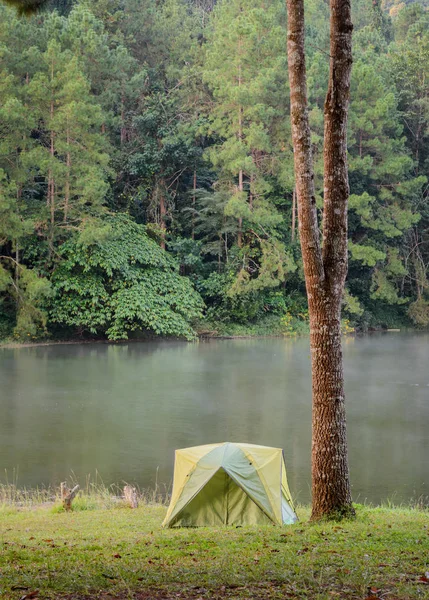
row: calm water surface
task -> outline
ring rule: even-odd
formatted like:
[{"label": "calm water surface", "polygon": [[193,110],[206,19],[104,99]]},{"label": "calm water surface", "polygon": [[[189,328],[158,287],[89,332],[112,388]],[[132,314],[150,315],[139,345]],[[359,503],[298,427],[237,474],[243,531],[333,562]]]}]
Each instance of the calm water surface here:
[{"label": "calm water surface", "polygon": [[[264,339],[201,342],[197,344],[155,342],[114,345],[67,345],[0,350],[1,417],[0,422],[0,480],[18,473],[18,485],[57,484],[73,472],[81,483],[98,472],[106,484],[132,482],[144,487],[172,483],[174,448],[221,441],[242,441],[284,448],[290,486],[295,497],[304,502],[309,500],[310,473],[311,399],[309,340]],[[347,338],[344,343],[351,475],[355,500],[377,502],[388,499],[401,502],[429,494],[429,335],[388,333],[358,338]]]}]

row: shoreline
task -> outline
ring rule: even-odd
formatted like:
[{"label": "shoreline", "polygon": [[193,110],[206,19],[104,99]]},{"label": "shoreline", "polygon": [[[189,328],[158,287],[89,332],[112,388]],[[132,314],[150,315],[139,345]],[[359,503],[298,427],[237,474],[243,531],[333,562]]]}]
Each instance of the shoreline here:
[{"label": "shoreline", "polygon": [[[193,343],[199,341],[222,340],[277,339],[285,338],[289,339],[300,338],[309,336],[309,332],[294,332],[282,334],[280,333],[264,334],[230,335],[213,335],[201,334],[193,341],[188,341],[182,338],[170,337],[172,338],[154,336],[150,337],[135,338],[123,340],[110,340],[97,338],[89,339],[48,340],[31,342],[7,341],[0,341],[0,349],[13,349],[37,347],[61,345],[83,345],[94,344],[117,345],[133,343],[172,342],[182,342],[185,344]],[[344,333],[343,337],[355,336],[357,337],[385,333],[428,333],[429,331],[416,329],[402,328],[383,329],[382,328],[365,331],[355,331]]]},{"label": "shoreline", "polygon": [[[167,508],[171,498],[171,484],[157,484],[153,487],[142,487],[136,483],[115,482],[107,484],[96,476],[93,480],[88,476],[83,485],[77,490],[76,501],[76,508],[77,512],[84,510],[111,509],[121,505],[126,506],[127,502],[124,497],[125,487],[131,486],[135,491],[139,504],[144,505],[154,505]],[[29,487],[8,481],[6,472],[6,480],[0,482],[0,515],[2,509],[8,509],[16,511],[36,510],[40,508],[49,508],[60,507],[61,503],[62,483],[44,484]],[[393,492],[388,496],[375,502],[366,500],[359,502],[359,496],[352,502],[357,509],[374,510],[412,510],[429,514],[429,495],[412,496],[395,504],[392,500],[397,492]],[[300,501],[298,497],[292,499],[298,510],[306,512],[311,510],[311,501]],[[67,485],[72,489],[79,481],[74,477],[67,477]]]}]

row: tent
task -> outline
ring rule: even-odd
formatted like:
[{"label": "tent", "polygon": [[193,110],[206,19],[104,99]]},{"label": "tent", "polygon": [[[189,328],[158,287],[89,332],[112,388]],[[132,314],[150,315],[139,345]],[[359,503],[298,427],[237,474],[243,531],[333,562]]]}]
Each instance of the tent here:
[{"label": "tent", "polygon": [[176,450],[172,497],[163,526],[171,527],[264,524],[291,524],[297,521],[287,481],[282,449],[256,445],[237,443],[218,443]]}]

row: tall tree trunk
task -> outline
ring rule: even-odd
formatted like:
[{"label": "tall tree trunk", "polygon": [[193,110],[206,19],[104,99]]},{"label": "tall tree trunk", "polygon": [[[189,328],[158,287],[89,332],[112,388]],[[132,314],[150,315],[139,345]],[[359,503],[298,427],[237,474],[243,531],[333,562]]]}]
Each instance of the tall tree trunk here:
[{"label": "tall tree trunk", "polygon": [[[15,241],[15,285],[17,290],[19,290],[19,278],[20,272],[19,274],[20,264],[19,244],[18,237]],[[17,215],[19,216],[19,205],[22,195],[22,186],[18,184],[16,198]],[[19,293],[17,293],[17,298],[16,303],[18,309],[19,301]]]},{"label": "tall tree trunk", "polygon": [[19,260],[20,262],[19,249],[18,241],[16,238],[15,243],[15,287],[17,292],[16,297],[16,309],[18,312],[19,308],[20,299],[19,286],[19,271],[20,265]]},{"label": "tall tree trunk", "polygon": [[165,186],[163,180],[158,188],[159,194],[159,204],[160,218],[161,238],[161,242],[160,244],[161,248],[165,250],[166,246],[165,240],[166,228],[166,213],[167,215],[165,196]]},{"label": "tall tree trunk", "polygon": [[[238,137],[241,143],[242,142],[243,136],[243,107],[240,105],[238,109]],[[238,217],[238,225],[237,244],[239,248],[242,246],[242,217]],[[243,171],[240,167],[239,174],[239,181],[238,188],[240,193],[243,192]],[[242,67],[240,62],[238,66],[238,87],[240,88],[242,84]],[[241,62],[241,56],[242,40],[240,35],[238,43],[238,52]]]},{"label": "tall tree trunk", "polygon": [[197,172],[195,168],[193,175],[193,184],[192,205],[193,210],[192,215],[192,240],[196,239],[195,238],[195,208],[196,200],[197,178]]},{"label": "tall tree trunk", "polygon": [[[238,217],[238,227],[237,244],[239,248],[242,246],[242,221],[243,221],[242,217]],[[243,186],[243,171],[244,170],[240,169],[239,174],[239,183],[238,188],[240,192],[243,192],[244,187]]]},{"label": "tall tree trunk", "polygon": [[[50,222],[48,230],[49,231],[48,236],[49,254],[52,255],[53,251],[54,230],[55,220],[55,187],[54,174],[51,165],[48,171],[48,189],[47,204],[49,208],[50,216]],[[51,162],[53,162],[55,154],[55,143],[54,141],[55,135],[52,129],[52,123],[54,115],[54,100],[52,96],[50,104],[50,119],[51,123],[50,136],[50,150],[49,148]],[[53,65],[52,67],[52,81],[53,79]]]},{"label": "tall tree trunk", "polygon": [[123,146],[126,141],[126,136],[125,115],[125,95],[123,91],[122,90],[121,99],[121,118],[120,139],[120,145]]},{"label": "tall tree trunk", "polygon": [[[50,217],[51,227],[53,228],[55,220],[55,183],[52,168],[50,168],[49,171],[50,195]],[[53,160],[55,154],[54,137],[54,133],[51,129],[50,136],[50,152],[51,160]],[[52,100],[51,105],[51,119],[53,118],[54,108],[54,104]]]},{"label": "tall tree trunk", "polygon": [[71,164],[70,141],[70,130],[67,126],[66,139],[67,147],[66,160],[66,164],[67,170],[66,174],[65,191],[64,212],[63,221],[67,222],[69,206],[70,196],[70,184]]},{"label": "tall tree trunk", "polygon": [[291,117],[299,227],[310,318],[310,338],[312,365],[313,414],[312,419],[312,520],[326,516],[354,515],[351,499],[348,464],[341,339],[341,303],[347,269],[347,203],[349,194],[346,151],[346,133],[351,67],[351,33],[350,0],[330,0],[331,22],[330,75],[325,105],[323,251],[321,247],[315,199],[314,174],[308,111],[304,41],[304,0],[287,0],[288,16],[288,58],[291,102]]},{"label": "tall tree trunk", "polygon": [[296,188],[295,186],[293,190],[292,201],[292,213],[291,234],[291,238],[292,244],[295,240],[296,226]]}]

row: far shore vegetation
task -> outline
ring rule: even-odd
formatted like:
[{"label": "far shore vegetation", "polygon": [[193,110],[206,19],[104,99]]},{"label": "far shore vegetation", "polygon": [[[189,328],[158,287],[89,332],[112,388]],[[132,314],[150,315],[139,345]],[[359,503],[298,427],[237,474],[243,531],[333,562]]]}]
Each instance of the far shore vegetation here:
[{"label": "far shore vegetation", "polygon": [[[201,321],[195,325],[195,337],[188,341],[260,338],[297,338],[309,335],[309,323],[307,314],[294,317],[287,314],[282,317],[268,317],[254,324],[243,324],[233,323],[225,324],[205,321]],[[136,331],[127,340],[110,340],[103,336],[89,334],[69,336],[45,335],[38,337],[16,338],[14,335],[0,339],[0,348],[22,348],[27,347],[68,344],[113,343],[127,343],[163,341],[186,341],[181,337],[171,335],[163,336],[155,335],[149,331]],[[361,334],[362,332],[354,328],[349,319],[342,319],[341,326],[343,335]],[[412,327],[390,329],[382,328],[373,329],[364,333],[379,333],[391,331],[419,331]]]},{"label": "far shore vegetation", "polygon": [[[156,337],[196,338],[202,331],[214,336],[293,335],[308,331],[308,312],[298,226],[286,53],[287,23],[284,0],[178,0],[112,1],[50,0],[44,12],[24,18],[0,1],[0,340],[28,341],[95,338],[115,341],[127,339],[144,332]],[[348,223],[348,276],[342,302],[343,317],[357,332],[383,328],[429,327],[429,215],[428,207],[429,154],[429,17],[427,0],[353,0],[353,58],[347,140],[350,192]],[[329,3],[308,0],[306,10],[308,101],[314,163],[315,206],[320,218],[323,205],[323,114],[328,74]]]}]

